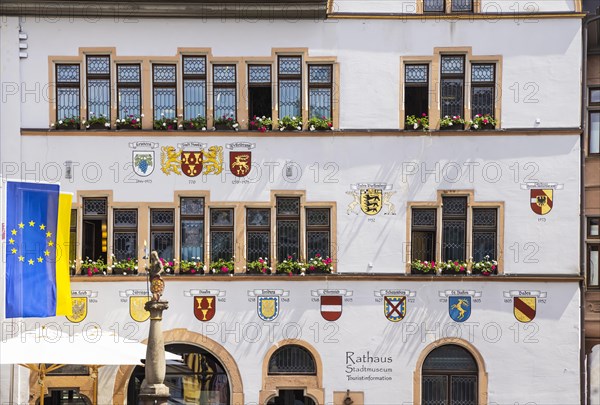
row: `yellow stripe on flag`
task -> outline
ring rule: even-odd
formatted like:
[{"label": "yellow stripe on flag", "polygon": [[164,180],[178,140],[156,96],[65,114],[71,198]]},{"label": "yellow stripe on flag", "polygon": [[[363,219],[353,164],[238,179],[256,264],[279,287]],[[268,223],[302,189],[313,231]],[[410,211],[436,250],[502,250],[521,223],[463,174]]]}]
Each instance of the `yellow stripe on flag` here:
[{"label": "yellow stripe on flag", "polygon": [[56,244],[57,248],[56,271],[57,299],[56,315],[65,315],[72,316],[72,309],[70,281],[69,260],[70,226],[71,212],[72,194],[68,193],[60,193],[58,215],[57,236]]}]

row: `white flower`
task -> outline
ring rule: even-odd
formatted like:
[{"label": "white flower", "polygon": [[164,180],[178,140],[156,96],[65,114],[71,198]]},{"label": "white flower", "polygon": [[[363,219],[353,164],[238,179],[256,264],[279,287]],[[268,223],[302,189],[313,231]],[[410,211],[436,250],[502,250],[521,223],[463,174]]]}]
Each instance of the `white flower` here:
[{"label": "white flower", "polygon": [[63,121],[61,120],[59,120],[59,124],[63,124]]},{"label": "white flower", "polygon": [[110,127],[110,123],[106,122],[108,123],[105,123],[105,127]]},{"label": "white flower", "polygon": [[294,116],[291,118],[294,120],[296,120],[296,117]]},{"label": "white flower", "polygon": [[121,121],[118,119],[116,119],[116,123],[120,123]]},{"label": "white flower", "polygon": [[280,127],[279,129],[280,131],[284,131],[284,127]]},{"label": "white flower", "polygon": [[166,126],[166,123],[163,123],[163,126]]},{"label": "white flower", "polygon": [[414,123],[413,126],[414,129],[418,129],[418,123]]},{"label": "white flower", "polygon": [[450,121],[449,126],[453,126],[453,123],[451,122]]},{"label": "white flower", "polygon": [[478,125],[476,123],[474,126],[475,129],[478,129]]},{"label": "white flower", "polygon": [[161,116],[164,116],[164,113],[161,113]]},{"label": "white flower", "polygon": [[86,123],[86,120],[82,120],[81,123],[84,124]]},{"label": "white flower", "polygon": [[298,126],[297,129],[300,130],[302,129],[301,126]]},{"label": "white flower", "polygon": [[55,125],[56,124],[52,123],[51,122],[50,127],[54,127]]},{"label": "white flower", "polygon": [[332,127],[331,125],[330,130],[332,130],[333,132],[334,129],[333,125]]},{"label": "white flower", "polygon": [[87,124],[86,129],[89,129],[91,127],[88,125]]},{"label": "white flower", "polygon": [[267,116],[262,116],[262,119],[265,119],[266,117]]},{"label": "white flower", "polygon": [[144,117],[144,114],[142,112],[141,117]]},{"label": "white flower", "polygon": [[311,130],[309,131],[315,131],[315,128],[312,124],[309,129]]},{"label": "white flower", "polygon": [[207,130],[206,127],[202,127],[202,131],[206,131]]},{"label": "white flower", "polygon": [[183,128],[183,125],[181,124],[179,124],[178,128]]},{"label": "white flower", "polygon": [[238,123],[236,123],[232,125],[234,126],[232,127],[237,128],[239,126]]},{"label": "white flower", "polygon": [[207,270],[207,266],[205,264],[203,267],[204,272],[205,271]]}]

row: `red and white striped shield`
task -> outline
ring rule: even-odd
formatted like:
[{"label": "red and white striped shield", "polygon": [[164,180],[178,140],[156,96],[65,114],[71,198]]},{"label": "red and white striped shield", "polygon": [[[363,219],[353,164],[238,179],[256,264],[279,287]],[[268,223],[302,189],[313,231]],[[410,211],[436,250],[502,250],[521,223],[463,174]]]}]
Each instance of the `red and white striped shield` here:
[{"label": "red and white striped shield", "polygon": [[334,321],[338,320],[341,316],[342,312],[342,296],[338,295],[323,295],[320,297],[321,305],[321,314],[324,319],[328,321]]}]

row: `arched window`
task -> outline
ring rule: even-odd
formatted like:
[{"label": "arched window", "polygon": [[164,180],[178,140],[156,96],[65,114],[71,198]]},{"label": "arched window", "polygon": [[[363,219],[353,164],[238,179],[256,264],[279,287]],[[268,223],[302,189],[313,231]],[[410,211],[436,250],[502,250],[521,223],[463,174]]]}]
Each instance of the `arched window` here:
[{"label": "arched window", "polygon": [[269,361],[268,374],[271,375],[291,374],[298,375],[316,375],[316,366],[315,361],[311,353],[303,347],[298,345],[285,345],[274,352]]},{"label": "arched window", "polygon": [[422,405],[448,405],[452,404],[471,405],[478,405],[478,366],[473,356],[463,347],[456,345],[445,345],[431,351],[423,363],[422,372]]},{"label": "arched window", "polygon": [[[231,392],[229,380],[226,370],[218,358],[202,348],[187,344],[166,344],[164,349],[170,352],[183,355],[183,361],[167,361],[165,383],[170,389],[169,403],[180,404],[178,403],[207,405],[231,405]],[[138,403],[139,390],[144,379],[144,367],[138,366],[134,370],[128,386],[128,403],[134,404]]]}]

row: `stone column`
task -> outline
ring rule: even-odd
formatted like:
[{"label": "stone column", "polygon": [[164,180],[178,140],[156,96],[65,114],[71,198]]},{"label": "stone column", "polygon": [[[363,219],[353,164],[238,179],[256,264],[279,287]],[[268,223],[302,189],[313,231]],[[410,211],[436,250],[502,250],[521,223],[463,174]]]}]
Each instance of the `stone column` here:
[{"label": "stone column", "polygon": [[164,383],[166,368],[164,342],[162,331],[162,315],[163,311],[168,309],[168,301],[160,301],[150,300],[145,305],[145,309],[150,312],[150,326],[147,351],[146,353],[145,378],[142,384],[139,397],[143,405],[167,405],[170,394],[169,389]]}]

